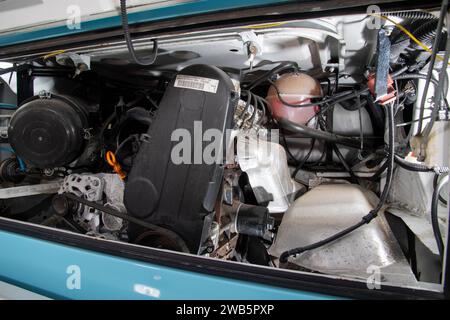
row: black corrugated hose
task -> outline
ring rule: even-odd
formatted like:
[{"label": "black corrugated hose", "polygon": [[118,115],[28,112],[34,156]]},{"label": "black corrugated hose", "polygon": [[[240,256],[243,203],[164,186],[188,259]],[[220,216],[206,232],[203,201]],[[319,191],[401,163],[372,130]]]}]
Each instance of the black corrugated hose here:
[{"label": "black corrugated hose", "polygon": [[131,56],[134,62],[140,65],[147,66],[152,65],[156,60],[158,53],[158,42],[156,39],[152,40],[153,44],[153,48],[152,53],[149,58],[143,59],[138,58],[135,52],[131,38],[129,29],[127,13],[126,4],[126,0],[120,0],[121,20],[125,38],[129,53]]},{"label": "black corrugated hose", "polygon": [[[383,13],[383,15],[390,16],[399,17],[404,19],[407,21],[402,22],[402,24],[406,23],[407,28],[413,33],[413,35],[428,46],[431,46],[436,35],[436,28],[438,24],[438,18],[434,15],[428,12],[422,11],[399,11],[401,12]],[[400,33],[396,39],[393,39],[395,45],[399,43],[409,39],[404,33]],[[411,44],[415,48],[420,48],[414,43]]]},{"label": "black corrugated hose", "polygon": [[383,12],[383,15],[400,17],[400,18],[416,20],[437,20],[436,16],[428,12],[424,11],[400,11],[396,12]]}]

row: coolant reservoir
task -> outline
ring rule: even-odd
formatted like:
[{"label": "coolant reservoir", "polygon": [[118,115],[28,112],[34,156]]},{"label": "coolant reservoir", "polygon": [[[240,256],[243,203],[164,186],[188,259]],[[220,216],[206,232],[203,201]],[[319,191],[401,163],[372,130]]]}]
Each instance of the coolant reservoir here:
[{"label": "coolant reservoir", "polygon": [[304,193],[305,187],[293,180],[290,175],[285,149],[281,145],[274,141],[270,141],[260,135],[249,133],[242,133],[237,136],[236,152],[237,150],[237,160],[242,171],[248,175],[249,181],[252,188],[262,187],[273,196],[273,200],[269,202],[268,207],[270,213],[281,213],[287,210],[292,202],[299,193]]},{"label": "coolant reservoir", "polygon": [[309,104],[313,98],[322,98],[322,90],[318,81],[307,74],[301,73],[288,73],[281,76],[275,83],[276,89],[273,85],[269,89],[267,97],[273,116],[278,120],[285,119],[300,124],[305,124],[318,112],[319,108],[318,106],[303,107],[289,107],[281,102],[278,96],[276,88],[277,87],[282,100],[291,104]]}]

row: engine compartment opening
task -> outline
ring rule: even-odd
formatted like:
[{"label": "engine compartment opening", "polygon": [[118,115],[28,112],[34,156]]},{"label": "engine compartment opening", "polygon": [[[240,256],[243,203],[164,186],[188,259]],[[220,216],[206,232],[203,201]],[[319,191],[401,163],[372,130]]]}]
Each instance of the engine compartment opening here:
[{"label": "engine compartment opening", "polygon": [[[56,52],[32,53],[9,59],[10,69],[2,69],[1,111],[0,216],[105,240],[122,242],[247,264],[361,281],[376,275],[372,283],[440,291],[448,222],[449,107],[448,102],[448,28],[438,28],[440,12],[417,11],[383,12],[376,16],[353,14],[301,20],[284,21],[268,26],[243,26],[133,40],[133,55],[154,58],[147,66],[134,58],[125,42],[88,45]],[[372,29],[369,19],[378,18],[382,26]],[[406,27],[414,38],[404,32]]]}]

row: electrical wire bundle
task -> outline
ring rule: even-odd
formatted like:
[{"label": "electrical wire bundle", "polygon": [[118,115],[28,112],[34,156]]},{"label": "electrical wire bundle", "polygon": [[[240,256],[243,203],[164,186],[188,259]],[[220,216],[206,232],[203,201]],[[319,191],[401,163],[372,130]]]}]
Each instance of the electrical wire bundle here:
[{"label": "electrical wire bundle", "polygon": [[[248,122],[253,125],[254,124],[262,125],[266,119],[266,115],[268,114],[267,108],[268,102],[263,98],[255,94],[249,90],[242,91],[242,95],[247,97],[246,99],[245,106],[238,116],[241,120],[240,127],[242,129],[247,121]],[[251,113],[250,118],[247,118],[247,115]],[[261,113],[258,116],[258,111]],[[256,119],[257,123],[254,123]]]}]

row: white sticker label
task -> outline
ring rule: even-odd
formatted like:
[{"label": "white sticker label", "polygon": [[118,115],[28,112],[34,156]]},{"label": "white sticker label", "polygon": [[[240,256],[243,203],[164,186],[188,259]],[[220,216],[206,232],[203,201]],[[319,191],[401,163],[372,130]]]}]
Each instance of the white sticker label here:
[{"label": "white sticker label", "polygon": [[185,75],[177,75],[174,86],[180,88],[184,88],[213,93],[216,93],[219,84],[219,80],[201,77]]}]

